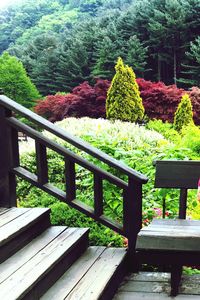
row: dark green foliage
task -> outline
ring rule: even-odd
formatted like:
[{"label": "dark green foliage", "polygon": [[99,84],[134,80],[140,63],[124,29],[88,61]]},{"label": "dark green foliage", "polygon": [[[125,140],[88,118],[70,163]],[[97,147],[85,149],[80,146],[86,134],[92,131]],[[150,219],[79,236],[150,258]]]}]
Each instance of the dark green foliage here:
[{"label": "dark green foliage", "polygon": [[180,132],[183,127],[193,123],[193,116],[191,100],[187,94],[184,94],[182,97],[181,101],[179,104],[177,109],[175,113],[174,122],[174,129]]},{"label": "dark green foliage", "polygon": [[34,100],[39,98],[40,96],[36,88],[27,75],[25,70],[21,62],[15,57],[10,56],[6,51],[0,58],[0,86],[3,90],[3,93],[12,99],[30,109],[34,104]]},{"label": "dark green foliage", "polygon": [[188,59],[183,65],[182,77],[183,76],[185,77],[183,78],[182,78],[178,81],[180,82],[187,86],[195,85],[198,86],[200,85],[200,36],[196,38],[195,41],[190,43],[190,48],[188,52],[186,52],[186,55]]},{"label": "dark green foliage", "polygon": [[53,1],[49,0],[37,0],[33,1],[27,0],[18,4],[10,6],[10,9],[5,8],[0,11],[0,20],[3,22],[0,22],[0,54],[7,49],[10,44],[15,42],[19,37],[23,35],[24,31],[29,28],[34,27],[40,19],[44,16],[52,13],[55,9],[52,4]]},{"label": "dark green foliage", "polygon": [[37,37],[24,49],[21,59],[24,63],[26,69],[32,80],[36,85],[40,92],[44,95],[55,93],[57,91],[55,83],[55,75],[59,58],[58,57],[58,41],[54,33],[50,34],[43,34]]},{"label": "dark green foliage", "polygon": [[144,109],[137,82],[136,81],[135,75],[132,69],[126,65],[124,65],[122,60],[123,59],[119,58],[116,65],[115,70],[116,68],[116,73],[111,83],[111,85],[108,91],[106,102],[106,115],[108,119],[117,119],[125,121],[129,121],[134,122],[138,120],[142,120],[144,113]]},{"label": "dark green foliage", "polygon": [[[48,91],[65,91],[86,80],[92,83],[95,76],[111,79],[113,75],[113,67],[118,56],[122,57],[126,63],[133,67],[137,76],[145,76],[145,79],[160,80],[168,84],[176,83],[187,87],[199,83],[199,64],[197,60],[198,44],[198,37],[200,30],[200,0],[194,0],[125,0],[72,0],[68,1],[42,0],[36,0],[33,5],[29,0],[25,0],[22,4],[0,12],[0,18],[2,22],[0,26],[0,52],[9,48],[10,53],[16,55],[24,62],[26,62],[26,50],[36,37],[46,34],[56,33],[58,53],[46,53],[46,58],[38,64],[36,63],[32,74],[34,81],[44,94],[48,94]],[[37,75],[44,83],[39,86]],[[47,82],[45,90],[45,79],[47,75]],[[57,58],[60,63],[57,66]],[[42,49],[39,57],[43,54]]]},{"label": "dark green foliage", "polygon": [[145,70],[145,68],[147,64],[147,52],[148,48],[143,46],[143,45],[136,36],[131,36],[127,43],[127,54],[125,59],[125,63],[126,63],[133,68],[137,76],[144,77],[144,73],[148,70]]}]

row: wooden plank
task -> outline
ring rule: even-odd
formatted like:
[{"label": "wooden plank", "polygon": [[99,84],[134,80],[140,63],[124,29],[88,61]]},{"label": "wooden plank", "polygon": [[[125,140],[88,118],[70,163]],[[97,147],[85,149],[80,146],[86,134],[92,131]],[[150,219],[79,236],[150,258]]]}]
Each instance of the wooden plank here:
[{"label": "wooden plank", "polygon": [[193,235],[193,238],[189,237],[188,238],[182,237],[173,237],[169,235],[164,235],[160,236],[156,235],[145,235],[147,236],[142,235],[142,236],[138,235],[138,237],[136,245],[136,249],[139,250],[145,249],[146,250],[162,250],[166,251],[170,250],[175,251],[181,251],[185,252],[190,251],[197,252],[197,254],[200,250],[200,236],[194,237]]},{"label": "wooden plank", "polygon": [[164,226],[160,225],[163,227],[151,225],[150,226],[142,227],[144,228],[140,231],[143,232],[152,232],[150,231],[157,232],[167,232],[182,231],[187,233],[193,232],[200,231],[200,226],[196,225],[197,226],[177,226],[179,225],[172,226],[174,225],[168,226]]},{"label": "wooden plank", "polygon": [[153,281],[164,282],[162,281],[169,282],[170,280],[170,273],[160,272],[141,272],[137,273],[133,273],[125,278],[125,281],[132,281],[130,280],[139,281]]},{"label": "wooden plank", "polygon": [[185,231],[182,229],[181,228],[172,230],[150,230],[142,231],[138,234],[138,238],[144,237],[144,238],[149,236],[156,237],[161,238],[159,237],[164,237],[168,238],[169,237],[173,239],[175,238],[179,239],[186,238],[184,239],[192,238],[190,239],[194,238],[198,240],[198,237],[200,240],[200,227],[192,230],[185,230]]},{"label": "wooden plank", "polygon": [[96,261],[106,248],[104,247],[90,247],[81,258],[77,261],[76,262],[47,292],[42,298],[41,296],[41,300],[63,300],[75,287]]},{"label": "wooden plank", "polygon": [[[56,263],[60,261],[68,252],[73,250],[78,240],[89,231],[86,229],[69,228],[62,233],[31,259],[2,283],[1,282],[0,289],[0,297],[5,300],[7,299],[11,300],[23,298],[36,285],[47,273],[50,270],[54,267]],[[11,286],[11,281],[12,283],[12,289]]]},{"label": "wooden plank", "polygon": [[[135,300],[142,299],[146,299],[151,300],[158,299],[162,300],[163,299],[175,299],[169,296],[170,290],[170,281],[169,283],[170,273],[146,272],[141,272],[138,274],[132,274],[126,277],[115,296],[113,300],[128,299],[137,299]],[[178,296],[176,296],[176,299],[185,299],[183,300],[190,299],[200,299],[200,284],[199,286],[200,279],[200,275],[184,275],[180,287]]]},{"label": "wooden plank", "polygon": [[10,209],[11,208],[4,208],[0,207],[0,215],[4,214],[4,213]]},{"label": "wooden plank", "polygon": [[27,262],[31,259],[40,251],[51,242],[60,234],[65,230],[66,230],[66,227],[62,226],[53,226],[49,228],[38,237],[36,238],[26,246],[8,259],[4,262],[0,264],[0,283],[1,283],[7,278],[10,276]]},{"label": "wooden plank", "polygon": [[0,227],[19,217],[23,215],[23,214],[28,212],[31,209],[25,208],[12,208],[8,210],[4,212],[5,213],[1,215],[0,222]]},{"label": "wooden plank", "polygon": [[160,225],[167,226],[200,226],[200,221],[198,220],[190,220],[174,219],[153,219],[153,221],[151,222],[149,226],[153,226],[151,225],[158,226],[162,226]]},{"label": "wooden plank", "polygon": [[126,253],[125,249],[115,248],[107,248],[89,270],[85,275],[78,283],[74,289],[69,293],[65,299],[85,299],[90,300],[99,299],[110,279],[124,258]]},{"label": "wooden plank", "polygon": [[50,210],[47,208],[34,208],[29,210],[25,213],[19,218],[15,219],[1,227],[0,228],[0,246],[4,245],[6,242],[16,235],[17,235],[22,231],[28,226],[29,226],[33,223],[36,222],[37,219],[42,217],[43,215],[48,213]]},{"label": "wooden plank", "polygon": [[165,293],[169,294],[171,290],[169,282],[144,281],[129,281],[124,284],[123,286],[123,283],[119,289],[119,291],[133,292],[137,292],[154,293]]},{"label": "wooden plank", "polygon": [[155,187],[166,188],[180,188],[197,189],[199,176],[200,172],[200,161],[179,161],[168,160],[164,161],[156,161]]},{"label": "wooden plank", "polygon": [[172,299],[181,300],[199,300],[200,298],[200,296],[198,295],[180,295],[180,294],[175,297],[171,297],[167,294],[161,293],[152,293],[134,292],[128,292],[124,291],[126,292],[118,292],[114,298],[112,299],[115,300],[168,300]]}]

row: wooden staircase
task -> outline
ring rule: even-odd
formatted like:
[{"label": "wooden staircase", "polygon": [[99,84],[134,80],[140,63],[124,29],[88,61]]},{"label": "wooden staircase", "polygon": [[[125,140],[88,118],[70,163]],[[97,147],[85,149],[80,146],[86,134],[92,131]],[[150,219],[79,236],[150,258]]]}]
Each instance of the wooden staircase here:
[{"label": "wooden staircase", "polygon": [[[111,300],[127,268],[136,271],[138,270],[135,247],[137,235],[142,225],[142,186],[149,180],[146,176],[118,161],[87,143],[65,131],[5,96],[0,95],[0,144],[1,148],[0,163],[0,207],[13,207],[9,209],[0,209],[0,300],[27,299],[72,299],[97,300],[95,299]],[[88,247],[88,229],[82,229],[62,227],[51,227],[48,209],[40,208],[26,209],[16,208],[18,199],[17,192],[17,176],[89,217],[113,230],[127,239],[128,243],[127,249],[116,249],[101,247]],[[77,198],[77,165],[93,175],[93,203],[88,205]],[[118,219],[106,215],[105,192],[109,185],[104,185],[105,181],[120,189],[123,203],[122,216]],[[20,156],[20,147],[18,137],[19,131],[35,141],[35,147],[36,167],[34,171],[28,170],[22,163]],[[48,153],[49,149],[61,155],[64,163],[63,170],[65,185],[63,190],[55,186],[50,180],[49,171]],[[40,130],[45,130],[61,139],[62,143],[56,141],[51,137],[45,136]],[[87,159],[79,155],[81,150],[94,159]],[[79,150],[74,152],[63,145],[67,143]],[[27,120],[34,126],[30,126],[22,122],[21,116]],[[115,200],[117,196],[113,195],[110,200]]]},{"label": "wooden staircase", "polygon": [[89,230],[86,228],[70,228],[63,226],[50,226],[50,210],[45,208],[12,208],[10,209],[0,208],[0,299],[6,300],[23,299],[33,300],[42,299],[88,299],[111,299],[124,275],[125,271],[126,250],[118,248],[92,247],[88,247],[88,236]]}]

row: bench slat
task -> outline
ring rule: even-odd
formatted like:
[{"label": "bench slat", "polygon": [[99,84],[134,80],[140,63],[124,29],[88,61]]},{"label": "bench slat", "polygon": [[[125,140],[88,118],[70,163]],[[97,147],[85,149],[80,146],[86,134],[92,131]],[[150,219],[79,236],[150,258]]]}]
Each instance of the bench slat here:
[{"label": "bench slat", "polygon": [[164,188],[177,188],[196,189],[198,184],[198,180],[200,175],[200,161],[182,161],[167,160],[163,161],[156,161],[156,168],[155,187]]},{"label": "bench slat", "polygon": [[200,251],[200,221],[186,220],[154,220],[149,226],[145,227],[139,232],[137,240],[136,249],[139,250],[161,250],[166,251],[170,250],[175,251],[191,251],[196,252]]}]

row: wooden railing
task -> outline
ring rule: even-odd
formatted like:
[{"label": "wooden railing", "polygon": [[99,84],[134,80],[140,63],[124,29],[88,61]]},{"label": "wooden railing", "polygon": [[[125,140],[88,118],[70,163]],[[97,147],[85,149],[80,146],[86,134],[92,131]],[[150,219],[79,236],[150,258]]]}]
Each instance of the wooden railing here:
[{"label": "wooden railing", "polygon": [[[65,202],[71,206],[96,220],[124,236],[127,237],[129,244],[129,253],[135,254],[135,246],[137,234],[141,228],[142,220],[142,185],[147,182],[147,177],[132,169],[78,138],[67,133],[63,130],[29,110],[23,107],[5,96],[0,95],[0,146],[1,150],[0,163],[0,206],[9,207],[16,206],[16,175],[21,177],[37,187]],[[55,135],[65,141],[71,144],[126,175],[129,178],[127,182],[108,172],[74,153],[63,146],[44,136],[42,133],[23,123],[13,116],[13,113],[24,117]],[[110,219],[104,215],[103,202],[103,180],[106,180],[123,190],[123,223],[119,224],[115,221]],[[75,164],[77,164],[93,173],[94,183],[93,189],[94,193],[94,209],[76,199],[76,175]],[[65,164],[66,190],[65,192],[57,188],[48,182],[47,148],[51,149],[64,156]],[[36,157],[37,167],[37,174],[32,173],[20,166],[19,151],[18,132],[22,132],[28,136],[35,140]]]}]

